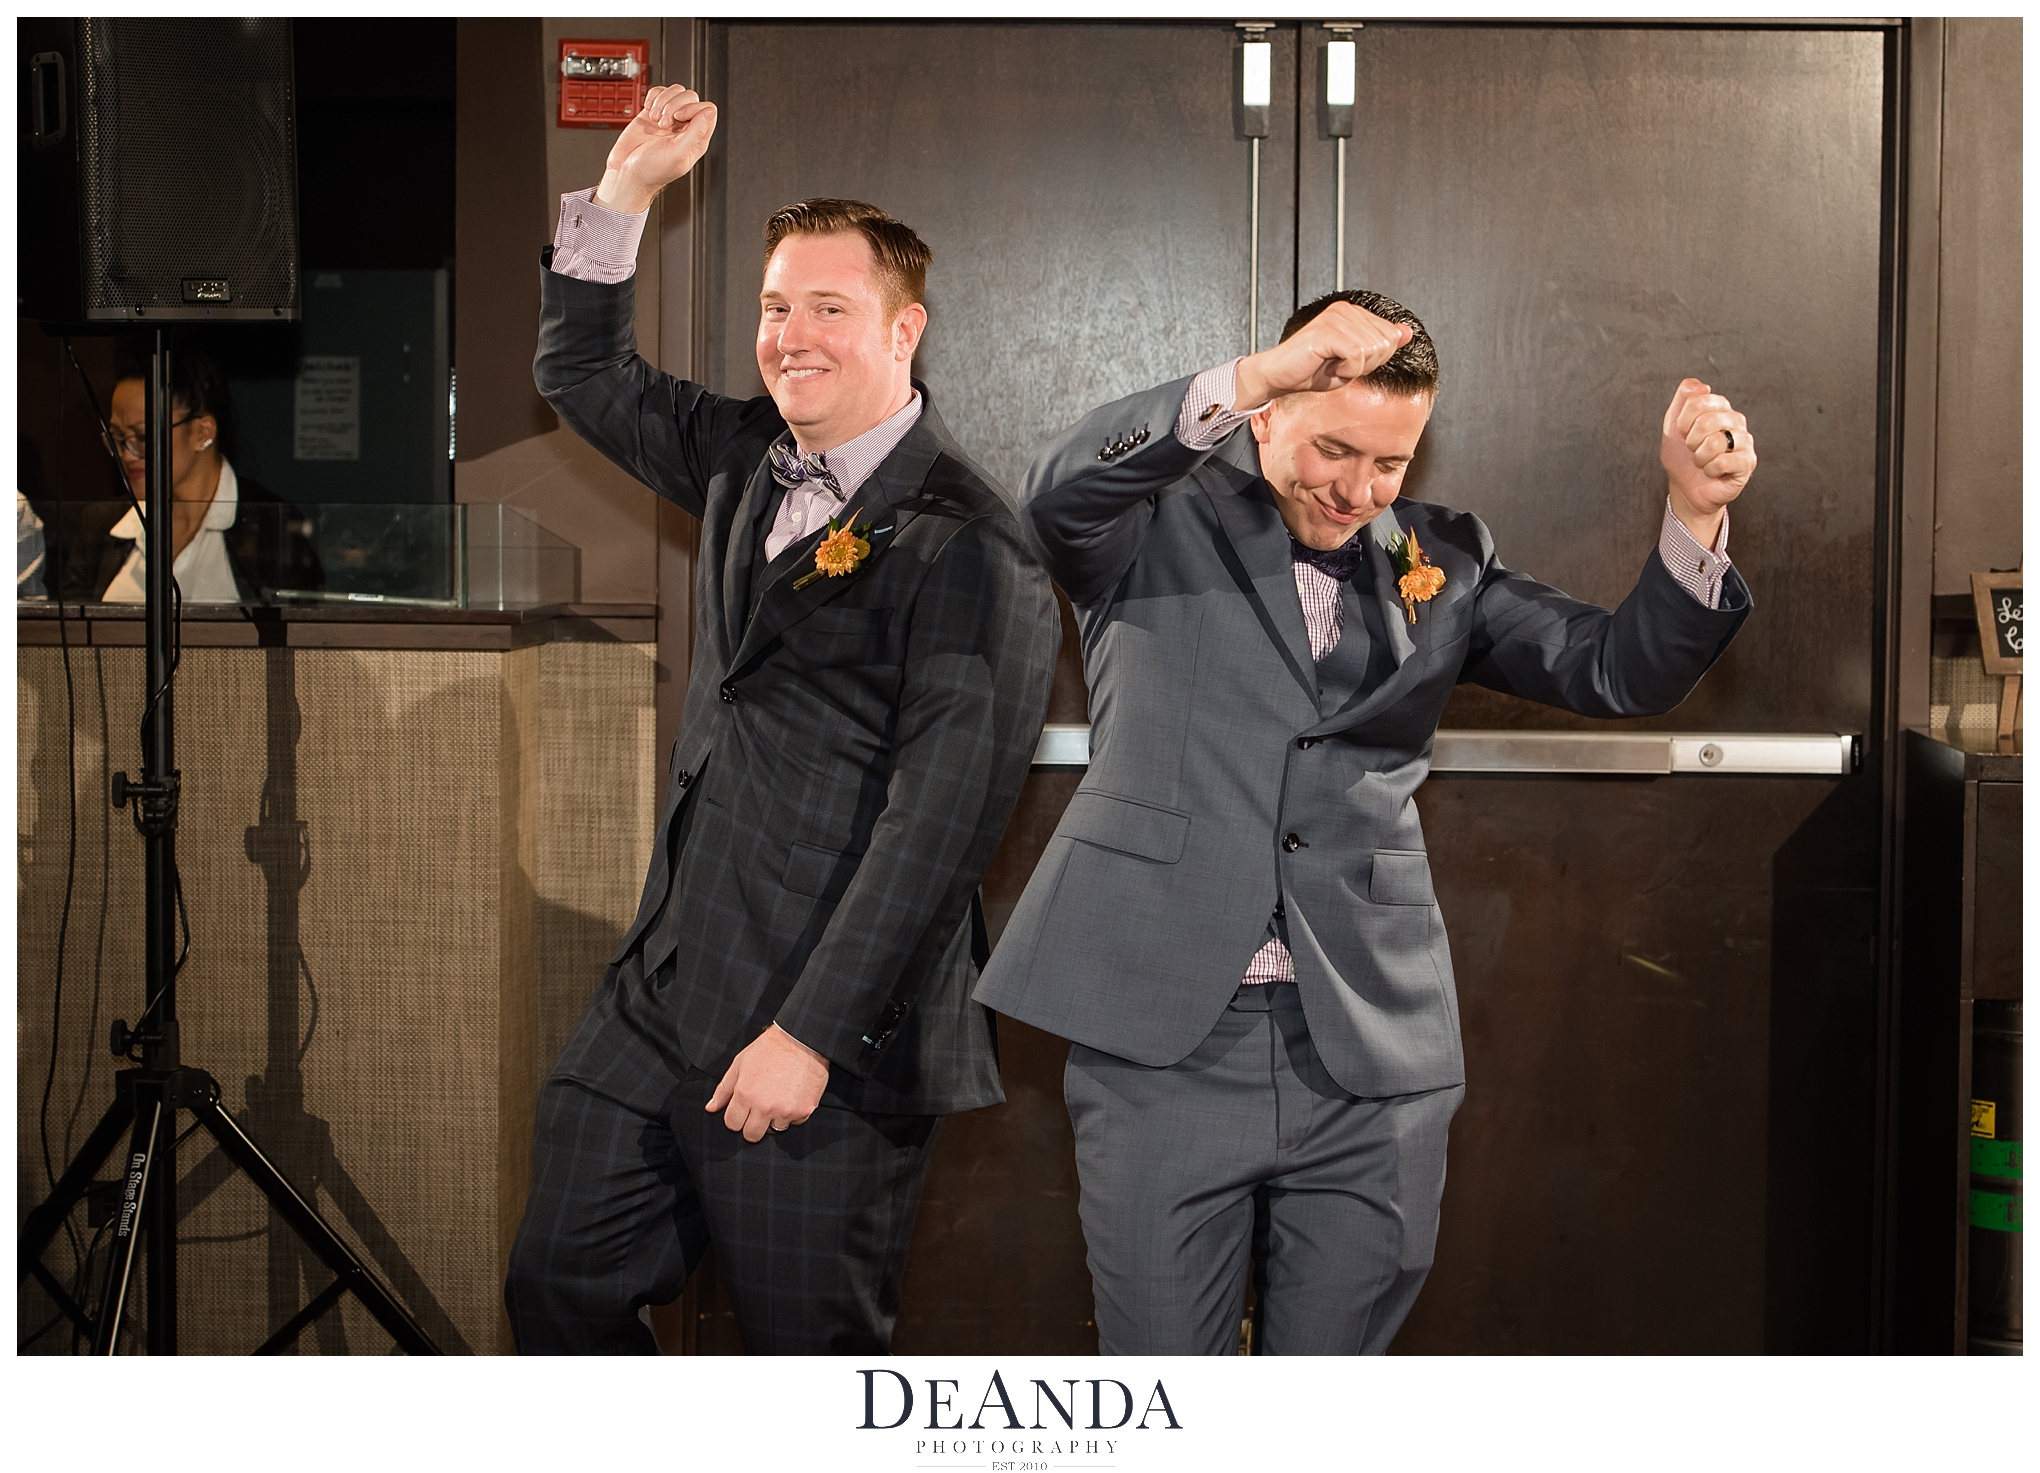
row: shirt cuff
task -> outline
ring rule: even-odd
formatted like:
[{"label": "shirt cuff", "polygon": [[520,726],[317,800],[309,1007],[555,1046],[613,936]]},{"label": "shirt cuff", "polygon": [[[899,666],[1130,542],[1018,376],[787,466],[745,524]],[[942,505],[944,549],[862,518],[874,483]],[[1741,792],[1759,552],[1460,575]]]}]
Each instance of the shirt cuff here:
[{"label": "shirt cuff", "polygon": [[562,195],[551,269],[561,275],[612,285],[630,279],[635,273],[635,259],[649,211],[630,215],[601,205],[594,200],[595,187]]},{"label": "shirt cuff", "polygon": [[1192,380],[1177,419],[1175,433],[1180,442],[1190,449],[1207,450],[1214,448],[1258,410],[1236,411],[1232,408],[1236,397],[1236,369],[1240,359],[1202,371]]},{"label": "shirt cuff", "polygon": [[1712,550],[1702,547],[1680,520],[1674,515],[1668,497],[1658,547],[1660,557],[1677,582],[1700,603],[1711,609],[1719,608],[1723,583],[1731,564],[1727,554],[1729,534],[1729,517],[1725,508],[1716,547]]}]

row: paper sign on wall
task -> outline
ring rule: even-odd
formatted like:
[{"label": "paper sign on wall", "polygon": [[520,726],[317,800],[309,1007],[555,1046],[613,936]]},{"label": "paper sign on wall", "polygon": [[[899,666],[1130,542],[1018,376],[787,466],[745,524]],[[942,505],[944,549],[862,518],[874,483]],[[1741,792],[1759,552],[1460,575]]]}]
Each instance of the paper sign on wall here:
[{"label": "paper sign on wall", "polygon": [[360,459],[360,360],[358,356],[320,356],[302,358],[295,384],[294,423],[294,459],[316,461],[356,461]]}]

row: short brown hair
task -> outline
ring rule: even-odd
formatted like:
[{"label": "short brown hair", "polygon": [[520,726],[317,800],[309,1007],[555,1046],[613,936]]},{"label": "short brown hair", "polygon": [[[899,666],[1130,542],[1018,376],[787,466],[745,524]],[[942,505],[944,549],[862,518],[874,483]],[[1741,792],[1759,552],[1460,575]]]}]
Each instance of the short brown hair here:
[{"label": "short brown hair", "polygon": [[781,208],[766,221],[764,258],[767,265],[780,243],[790,235],[822,236],[853,232],[862,235],[872,250],[883,305],[888,317],[894,316],[908,304],[924,301],[926,270],[933,256],[916,232],[873,205],[853,200],[813,197]]},{"label": "short brown hair", "polygon": [[1436,348],[1422,322],[1403,305],[1379,293],[1357,289],[1330,293],[1300,307],[1284,326],[1281,338],[1286,341],[1335,302],[1347,302],[1389,322],[1410,327],[1412,338],[1366,378],[1368,383],[1388,393],[1410,397],[1427,396],[1436,399],[1440,375]]}]

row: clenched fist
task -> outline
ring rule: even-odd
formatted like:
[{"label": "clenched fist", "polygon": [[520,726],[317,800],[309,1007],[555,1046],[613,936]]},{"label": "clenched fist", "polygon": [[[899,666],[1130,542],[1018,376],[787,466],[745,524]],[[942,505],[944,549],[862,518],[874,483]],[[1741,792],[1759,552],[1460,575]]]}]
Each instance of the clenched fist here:
[{"label": "clenched fist", "polygon": [[1669,478],[1669,495],[1672,511],[1703,548],[1715,548],[1727,505],[1739,496],[1754,470],[1757,458],[1746,418],[1705,383],[1689,377],[1681,382],[1664,417],[1659,456]]},{"label": "clenched fist", "polygon": [[1370,374],[1412,339],[1411,328],[1387,321],[1350,302],[1334,302],[1292,336],[1275,346],[1241,360],[1237,368],[1235,410],[1253,409],[1287,393],[1331,391]]},{"label": "clenched fist", "polygon": [[605,207],[628,213],[642,213],[665,186],[689,172],[707,149],[715,127],[718,110],[690,88],[678,85],[650,88],[641,111],[622,132],[608,155],[605,174],[594,198]]}]

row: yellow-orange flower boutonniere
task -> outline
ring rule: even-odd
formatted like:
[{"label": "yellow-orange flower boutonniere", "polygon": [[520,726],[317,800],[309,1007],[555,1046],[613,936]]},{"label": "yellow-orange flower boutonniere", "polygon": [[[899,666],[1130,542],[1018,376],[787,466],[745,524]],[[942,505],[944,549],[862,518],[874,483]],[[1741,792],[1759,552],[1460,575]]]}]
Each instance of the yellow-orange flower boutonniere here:
[{"label": "yellow-orange flower boutonniere", "polygon": [[816,547],[814,570],[801,577],[793,584],[795,591],[801,590],[820,577],[842,577],[854,572],[869,555],[871,550],[868,535],[871,530],[869,522],[860,528],[851,525],[854,516],[841,526],[832,518],[828,524],[829,530]]},{"label": "yellow-orange flower boutonniere", "polygon": [[1446,576],[1441,569],[1431,564],[1413,532],[1395,538],[1387,547],[1399,576],[1397,588],[1405,608],[1409,624],[1415,625],[1417,621],[1416,605],[1430,600],[1445,586]]}]

